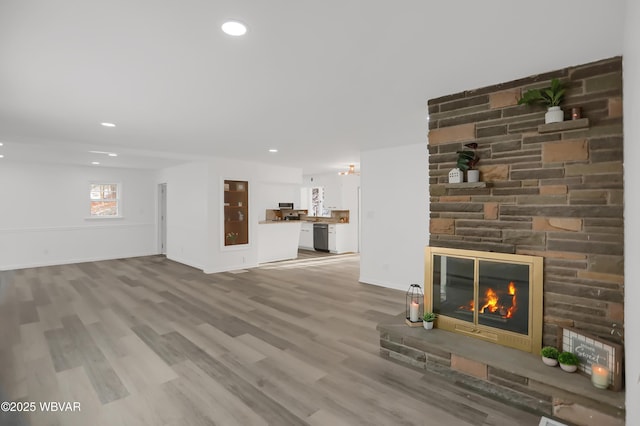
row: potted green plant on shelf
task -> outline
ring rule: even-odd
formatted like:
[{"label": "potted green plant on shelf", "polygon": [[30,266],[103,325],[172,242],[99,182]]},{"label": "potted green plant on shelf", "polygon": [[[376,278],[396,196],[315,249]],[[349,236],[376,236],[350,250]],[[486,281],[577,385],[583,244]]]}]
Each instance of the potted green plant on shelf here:
[{"label": "potted green plant on shelf", "polygon": [[530,89],[524,93],[518,101],[519,105],[525,104],[530,105],[538,103],[545,105],[548,109],[545,115],[545,124],[564,121],[564,114],[560,106],[566,91],[565,85],[556,78],[551,80],[551,86],[546,88],[538,89]]},{"label": "potted green plant on shelf", "polygon": [[557,348],[550,346],[546,346],[541,349],[541,355],[543,363],[548,366],[554,366],[558,365],[558,360],[559,352]]},{"label": "potted green plant on shelf", "polygon": [[423,327],[428,330],[433,328],[433,325],[434,321],[437,317],[436,313],[430,312],[425,312],[423,316]]},{"label": "potted green plant on shelf", "polygon": [[579,363],[579,359],[574,353],[565,351],[558,354],[558,361],[563,371],[570,372],[575,372]]},{"label": "potted green plant on shelf", "polygon": [[476,151],[478,146],[477,142],[472,142],[464,145],[465,149],[457,151],[458,156],[457,163],[457,168],[462,171],[467,173],[467,182],[479,182],[479,171],[474,168],[480,159]]},{"label": "potted green plant on shelf", "polygon": [[229,232],[226,236],[227,240],[228,240],[230,245],[231,245],[235,244],[238,237],[238,233],[236,232]]}]

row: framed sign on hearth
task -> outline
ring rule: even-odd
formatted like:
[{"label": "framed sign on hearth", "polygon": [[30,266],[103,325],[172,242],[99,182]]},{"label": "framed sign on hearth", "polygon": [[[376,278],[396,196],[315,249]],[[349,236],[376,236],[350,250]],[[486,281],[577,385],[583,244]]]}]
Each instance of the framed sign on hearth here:
[{"label": "framed sign on hearth", "polygon": [[608,368],[610,376],[609,380],[611,390],[620,391],[622,388],[622,361],[623,349],[621,345],[601,339],[591,335],[586,334],[582,331],[571,328],[565,328],[559,327],[558,332],[558,340],[561,344],[561,350],[572,352],[578,356],[580,363],[578,367],[579,371],[588,376],[592,376],[592,366],[597,365],[602,365]]}]

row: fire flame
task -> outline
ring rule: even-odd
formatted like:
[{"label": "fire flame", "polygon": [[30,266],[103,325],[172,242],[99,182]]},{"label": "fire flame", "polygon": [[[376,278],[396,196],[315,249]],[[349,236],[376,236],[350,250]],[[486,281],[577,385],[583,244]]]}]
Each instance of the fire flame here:
[{"label": "fire flame", "polygon": [[[489,288],[485,291],[483,304],[479,310],[479,313],[484,314],[486,310],[489,313],[497,313],[504,318],[512,318],[517,310],[517,290],[514,282],[510,281],[507,290],[507,295],[512,297],[510,306],[505,306],[504,301],[501,303],[499,294],[493,289]],[[467,306],[461,306],[460,309],[475,311],[474,302],[472,299]]]},{"label": "fire flame", "polygon": [[494,313],[499,309],[498,304],[499,299],[498,296],[493,289],[490,288],[485,291],[485,304],[481,307],[479,312],[482,313],[488,308],[489,312]]},{"label": "fire flame", "polygon": [[512,301],[511,306],[507,311],[506,318],[512,318],[517,309],[517,305],[516,290],[515,284],[512,280],[509,284],[508,289],[508,294],[512,296]]}]

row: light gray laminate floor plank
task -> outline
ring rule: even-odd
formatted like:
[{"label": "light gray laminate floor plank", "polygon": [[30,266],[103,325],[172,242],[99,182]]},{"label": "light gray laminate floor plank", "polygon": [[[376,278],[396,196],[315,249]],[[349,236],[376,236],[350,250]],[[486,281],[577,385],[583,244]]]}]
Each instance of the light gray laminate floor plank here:
[{"label": "light gray laminate floor plank", "polygon": [[77,357],[82,360],[82,364],[89,379],[100,399],[104,404],[127,396],[129,393],[122,383],[120,379],[107,360],[103,353],[95,343],[87,330],[78,317],[74,315],[61,318],[65,330],[71,338],[75,348],[69,353],[75,353]]},{"label": "light gray laminate floor plank", "polygon": [[308,251],[299,262],[275,262],[240,273],[207,274],[159,256],[152,256],[0,272],[0,391],[7,399],[27,401],[81,401],[82,413],[28,413],[8,420],[22,426],[129,425],[133,426],[294,425],[429,425],[468,426],[537,425],[539,417],[469,392],[451,380],[409,368],[380,357],[376,324],[402,317],[405,292],[359,283],[359,256],[316,256]]}]

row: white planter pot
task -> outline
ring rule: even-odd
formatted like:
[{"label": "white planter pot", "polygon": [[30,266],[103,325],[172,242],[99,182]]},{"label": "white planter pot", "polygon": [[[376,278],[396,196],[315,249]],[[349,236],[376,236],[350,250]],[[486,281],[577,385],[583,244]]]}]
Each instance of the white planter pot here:
[{"label": "white planter pot", "polygon": [[558,363],[557,359],[545,357],[543,355],[542,359],[543,363],[548,366],[552,366],[553,367],[558,365]]},{"label": "white planter pot", "polygon": [[473,170],[473,169],[467,171],[467,182],[473,183],[475,182],[479,182],[479,170]]},{"label": "white planter pot", "polygon": [[424,321],[423,323],[423,327],[428,330],[433,328],[433,322],[428,322]]},{"label": "white planter pot", "polygon": [[560,364],[560,368],[561,367],[563,371],[571,373],[575,372],[577,369],[577,365],[572,365]]},{"label": "white planter pot", "polygon": [[564,114],[562,110],[559,106],[552,106],[554,107],[549,107],[547,112],[545,115],[545,122],[546,124],[558,122],[563,122],[564,120]]}]

